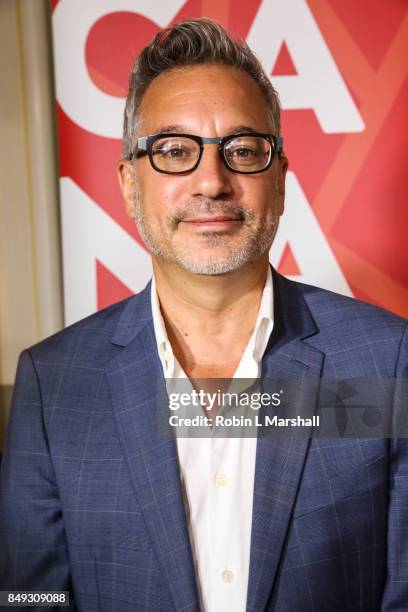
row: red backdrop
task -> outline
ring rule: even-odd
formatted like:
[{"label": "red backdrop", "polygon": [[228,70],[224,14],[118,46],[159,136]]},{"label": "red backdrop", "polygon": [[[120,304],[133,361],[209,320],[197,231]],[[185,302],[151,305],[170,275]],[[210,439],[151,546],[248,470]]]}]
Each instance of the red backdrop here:
[{"label": "red backdrop", "polygon": [[[283,100],[283,134],[290,167],[298,182],[353,295],[408,316],[408,286],[407,246],[408,212],[406,197],[408,182],[406,167],[407,153],[406,115],[408,106],[408,89],[406,77],[408,50],[408,20],[406,2],[402,0],[307,0],[307,5],[364,124],[361,131],[332,133],[323,130],[316,114],[312,108],[286,108]],[[70,116],[59,98],[58,121],[60,141],[61,177],[67,177],[134,240],[141,242],[134,225],[125,214],[115,174],[115,164],[120,155],[121,140],[87,130]],[[98,89],[112,97],[122,98],[126,95],[128,75],[135,55],[161,27],[141,13],[123,11],[109,13],[97,20],[89,30],[83,48],[89,78]],[[241,3],[224,0],[187,0],[169,23],[202,15],[215,18],[234,34],[246,39],[263,0],[247,0]],[[96,308],[100,308],[126,296],[135,290],[95,253]],[[296,57],[292,56],[290,44],[283,40],[271,72],[271,78],[297,75]],[[300,263],[288,241],[276,265],[283,274],[301,278]],[[62,45],[58,28],[54,27],[54,46]],[[68,256],[64,260],[64,274],[68,278],[70,262]],[[305,247],[313,249],[311,237],[304,235]],[[66,75],[57,72],[57,85]],[[67,0],[53,3],[54,15],[59,5]],[[86,234],[79,232],[78,240],[87,240]],[[69,249],[67,237],[62,248]],[[321,266],[317,253],[315,265]],[[82,20],[80,9],[76,20]],[[76,318],[72,313],[67,322]]]}]

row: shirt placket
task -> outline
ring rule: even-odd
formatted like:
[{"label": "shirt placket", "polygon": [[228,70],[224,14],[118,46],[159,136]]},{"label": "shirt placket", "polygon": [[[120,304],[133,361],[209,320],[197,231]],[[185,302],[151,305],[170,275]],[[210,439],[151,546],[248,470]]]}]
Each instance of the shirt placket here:
[{"label": "shirt placket", "polygon": [[239,578],[234,561],[237,557],[233,548],[235,527],[232,512],[233,507],[234,483],[233,461],[237,440],[226,438],[221,438],[213,435],[211,439],[210,480],[209,496],[210,500],[211,530],[211,553],[210,557],[211,565],[211,612],[222,612],[230,609],[238,610],[237,603],[239,599],[237,592]]}]

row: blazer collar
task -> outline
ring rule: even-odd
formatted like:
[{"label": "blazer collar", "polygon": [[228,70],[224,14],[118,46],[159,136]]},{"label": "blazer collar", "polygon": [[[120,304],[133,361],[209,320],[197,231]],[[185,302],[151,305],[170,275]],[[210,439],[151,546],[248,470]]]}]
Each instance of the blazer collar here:
[{"label": "blazer collar", "polygon": [[138,336],[145,326],[152,322],[152,316],[150,296],[151,292],[151,281],[149,281],[145,288],[141,292],[129,299],[127,301],[115,329],[111,342],[116,345],[126,347],[132,340]]}]

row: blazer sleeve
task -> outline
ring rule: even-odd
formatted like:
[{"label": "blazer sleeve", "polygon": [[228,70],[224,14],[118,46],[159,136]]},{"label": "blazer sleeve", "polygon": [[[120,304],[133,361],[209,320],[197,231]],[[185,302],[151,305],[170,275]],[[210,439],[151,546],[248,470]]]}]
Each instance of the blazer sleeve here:
[{"label": "blazer sleeve", "polygon": [[391,471],[389,479],[388,533],[387,568],[387,578],[383,598],[381,610],[385,612],[395,611],[404,612],[408,611],[408,436],[408,404],[407,400],[408,380],[408,328],[406,327],[400,348],[396,371],[394,402],[394,423],[393,437],[391,441]]},{"label": "blazer sleeve", "polygon": [[[70,591],[70,610],[76,610],[71,588],[70,571],[62,510],[44,425],[41,392],[39,381],[30,352],[24,350],[19,360],[9,423],[0,474],[0,590]],[[53,606],[31,608],[49,612]],[[59,610],[68,608],[54,607]]]}]

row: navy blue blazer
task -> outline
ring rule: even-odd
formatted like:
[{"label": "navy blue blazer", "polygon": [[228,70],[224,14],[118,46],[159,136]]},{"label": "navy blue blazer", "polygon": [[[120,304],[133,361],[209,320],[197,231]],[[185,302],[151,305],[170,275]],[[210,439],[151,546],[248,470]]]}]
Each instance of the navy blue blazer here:
[{"label": "navy blue blazer", "polygon": [[[155,397],[163,378],[153,330],[149,284],[143,292],[81,321],[21,353],[1,473],[0,530],[0,589],[71,590],[71,609],[83,612],[199,611],[197,588],[182,497],[175,442],[157,435]],[[406,438],[310,438],[289,433],[276,439],[258,434],[254,491],[247,612],[408,611],[408,446]],[[408,377],[406,321],[379,308],[317,288],[289,281],[274,271],[275,326],[262,363],[262,378],[302,379],[339,378],[391,379]],[[319,385],[300,409],[310,417],[319,405]],[[396,391],[388,409],[401,412],[407,409]]]}]

